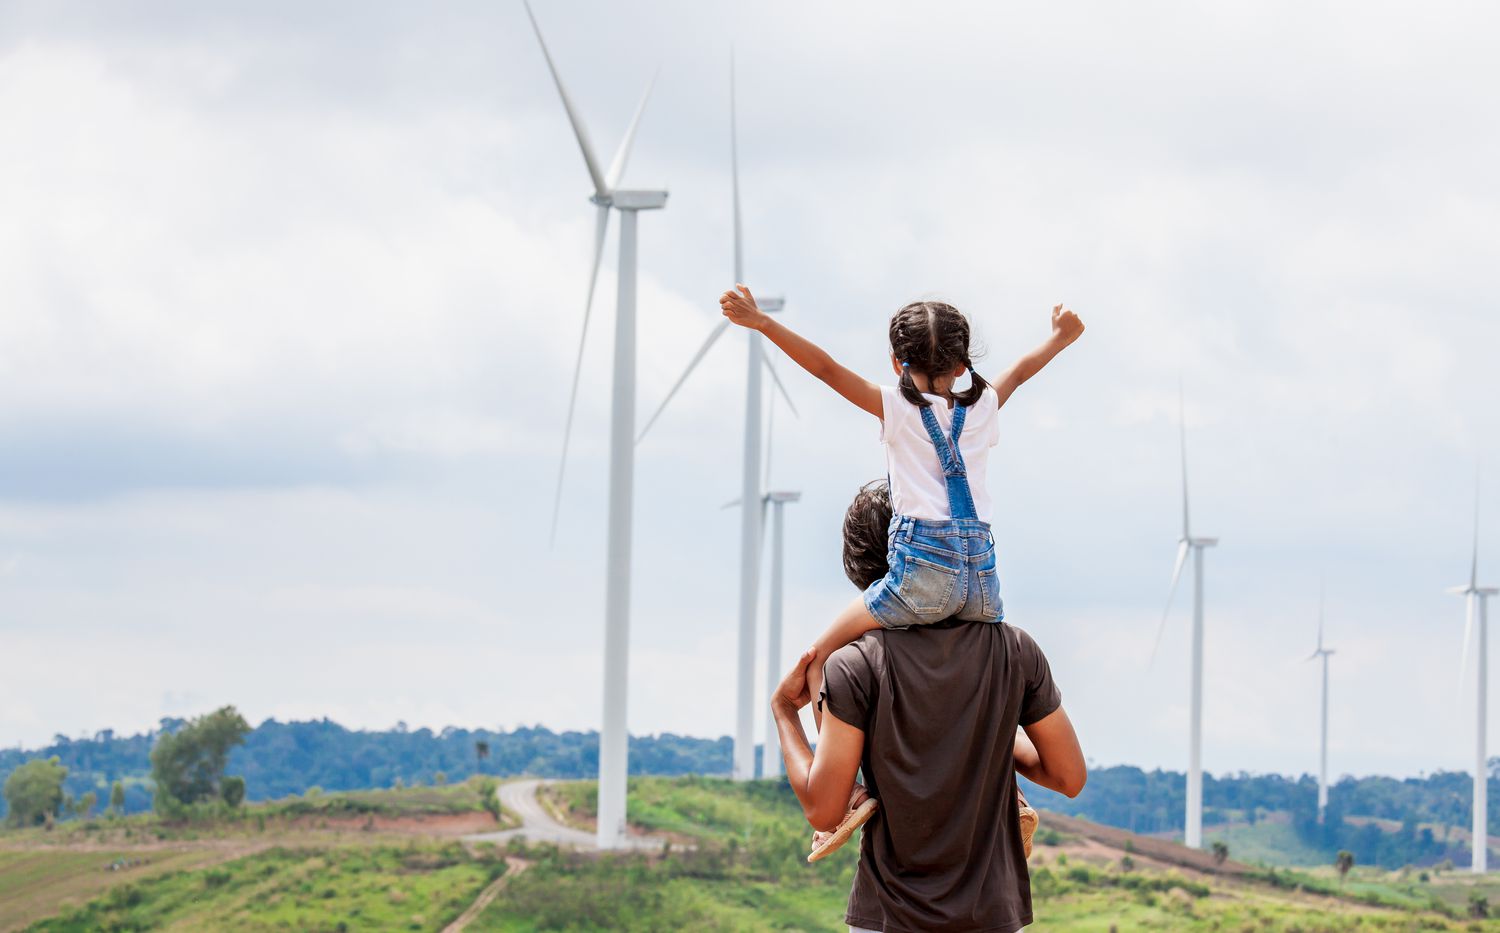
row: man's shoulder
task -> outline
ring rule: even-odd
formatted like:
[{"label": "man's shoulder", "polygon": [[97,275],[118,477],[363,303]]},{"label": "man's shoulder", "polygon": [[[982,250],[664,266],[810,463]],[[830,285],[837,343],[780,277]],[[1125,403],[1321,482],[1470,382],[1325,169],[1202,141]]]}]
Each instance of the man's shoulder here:
[{"label": "man's shoulder", "polygon": [[836,664],[853,672],[876,669],[884,657],[886,643],[885,638],[888,633],[883,629],[876,629],[865,634],[858,639],[832,652],[829,657],[827,664]]}]

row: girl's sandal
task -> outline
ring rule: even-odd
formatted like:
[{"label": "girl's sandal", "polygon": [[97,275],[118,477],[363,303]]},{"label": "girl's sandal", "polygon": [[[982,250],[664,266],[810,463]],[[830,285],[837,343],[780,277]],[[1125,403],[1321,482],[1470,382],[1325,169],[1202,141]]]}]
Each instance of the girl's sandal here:
[{"label": "girl's sandal", "polygon": [[1019,820],[1025,857],[1029,859],[1032,852],[1034,834],[1039,824],[1039,815],[1036,810],[1030,807],[1023,794],[1018,791],[1019,805]]},{"label": "girl's sandal", "polygon": [[829,836],[808,855],[807,860],[810,863],[821,860],[840,848],[851,838],[855,831],[869,820],[878,807],[878,801],[874,798],[868,798],[853,810],[847,813],[844,819]]}]

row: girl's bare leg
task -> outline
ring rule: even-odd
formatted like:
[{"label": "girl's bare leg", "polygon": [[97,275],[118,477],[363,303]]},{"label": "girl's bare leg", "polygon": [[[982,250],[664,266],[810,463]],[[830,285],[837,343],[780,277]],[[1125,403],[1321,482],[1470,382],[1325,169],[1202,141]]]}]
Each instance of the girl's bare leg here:
[{"label": "girl's bare leg", "polygon": [[857,598],[838,615],[829,629],[815,641],[816,655],[808,670],[808,682],[817,730],[821,731],[821,708],[817,700],[823,684],[823,668],[830,655],[836,650],[855,641],[866,633],[880,628],[879,624],[866,608],[862,596]]}]

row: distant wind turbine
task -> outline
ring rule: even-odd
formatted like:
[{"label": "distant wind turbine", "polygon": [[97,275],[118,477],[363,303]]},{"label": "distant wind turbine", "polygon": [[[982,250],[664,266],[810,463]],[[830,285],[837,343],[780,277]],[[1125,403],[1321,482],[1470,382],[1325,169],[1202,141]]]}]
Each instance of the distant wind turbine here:
[{"label": "distant wind turbine", "polygon": [[782,678],[781,656],[784,591],[784,549],[783,508],[786,503],[799,501],[802,493],[793,491],[771,491],[765,496],[772,509],[772,530],[767,659],[767,701],[766,737],[762,755],[762,776],[767,778],[778,777],[782,772],[782,759],[774,714],[769,711],[769,699],[774,696]]},{"label": "distant wind turbine", "polygon": [[[740,589],[735,727],[731,774],[736,781],[754,778],[754,689],[755,652],[760,545],[763,538],[762,509],[746,508],[742,510],[740,541]],[[741,493],[738,503],[762,502],[760,467],[762,436],[762,393],[761,370],[763,365],[795,415],[796,409],[762,347],[762,337],[757,331],[746,330],[748,351]],[[732,195],[733,207],[733,268],[735,283],[744,282],[741,213],[739,192],[734,64],[731,56],[730,105]],[[731,323],[724,318],[712,330],[646,424],[637,441],[643,439],[687,379]],[[785,306],[781,297],[764,297],[756,299],[762,311],[777,313]]]},{"label": "distant wind turbine", "polygon": [[1320,824],[1324,822],[1328,796],[1328,716],[1329,672],[1328,659],[1335,651],[1324,647],[1324,596],[1323,587],[1320,581],[1320,593],[1317,648],[1306,660],[1321,660],[1322,675],[1321,702],[1320,761],[1318,791],[1318,820]]},{"label": "distant wind turbine", "polygon": [[1479,484],[1476,476],[1473,543],[1470,578],[1468,584],[1450,588],[1449,592],[1466,597],[1466,620],[1461,667],[1461,677],[1466,673],[1469,643],[1478,618],[1476,697],[1476,750],[1471,829],[1472,843],[1471,870],[1476,873],[1486,873],[1488,850],[1487,789],[1488,778],[1487,747],[1487,599],[1500,592],[1500,588],[1479,585],[1477,571],[1479,528]]},{"label": "distant wind turbine", "polygon": [[1218,544],[1218,538],[1193,537],[1190,530],[1189,513],[1189,495],[1185,432],[1185,402],[1179,385],[1179,408],[1183,509],[1183,525],[1168,598],[1152,652],[1153,663],[1160,645],[1180,577],[1190,551],[1194,564],[1193,619],[1191,641],[1190,707],[1190,745],[1186,795],[1185,844],[1192,848],[1202,848],[1202,777],[1201,754],[1202,726],[1203,638],[1203,550]]},{"label": "distant wind turbine", "polygon": [[651,87],[647,88],[607,172],[602,171],[583,124],[553,62],[529,3],[524,4],[583,156],[594,190],[590,200],[597,206],[594,251],[578,353],[571,387],[553,511],[552,537],[555,541],[563,478],[581,374],[584,343],[611,209],[621,211],[617,281],[617,312],[614,344],[606,560],[603,719],[600,735],[597,837],[601,849],[624,846],[626,827],[626,780],[628,768],[627,700],[632,503],[633,492],[636,340],[637,215],[640,211],[664,208],[668,192],[660,190],[623,190],[618,187]]}]

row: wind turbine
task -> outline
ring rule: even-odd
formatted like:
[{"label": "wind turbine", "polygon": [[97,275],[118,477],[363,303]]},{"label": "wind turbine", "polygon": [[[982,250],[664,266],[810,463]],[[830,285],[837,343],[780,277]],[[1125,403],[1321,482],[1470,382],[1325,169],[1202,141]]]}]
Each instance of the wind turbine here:
[{"label": "wind turbine", "polygon": [[[767,698],[773,697],[782,677],[781,655],[784,590],[783,572],[784,564],[783,508],[786,503],[799,501],[802,493],[793,491],[770,491],[765,498],[772,508],[772,548],[770,576],[767,662]],[[762,776],[767,778],[778,777],[782,772],[782,759],[774,714],[770,713],[767,702],[766,736],[762,757]]]},{"label": "wind turbine", "polygon": [[[749,780],[754,778],[754,679],[758,589],[763,517],[762,509],[742,508],[741,512],[738,643],[735,732],[731,774],[735,780]],[[795,414],[795,407],[762,348],[762,337],[757,331],[747,330],[747,369],[741,493],[738,503],[762,502],[760,467],[762,436],[762,366],[768,370],[775,385]],[[731,57],[731,157],[733,204],[733,259],[735,283],[744,282],[740,197],[739,193],[734,69]],[[641,432],[637,442],[644,438],[683,384],[731,323],[726,319],[717,323]],[[763,312],[777,313],[785,306],[782,297],[756,299]]]},{"label": "wind turbine", "polygon": [[1320,762],[1317,805],[1318,809],[1318,823],[1324,822],[1328,796],[1328,694],[1329,676],[1328,659],[1335,651],[1324,647],[1324,592],[1320,581],[1320,594],[1317,648],[1306,660],[1321,660],[1322,674],[1321,705]]},{"label": "wind turbine", "polygon": [[1183,525],[1168,598],[1152,652],[1153,663],[1160,644],[1179,580],[1189,553],[1193,555],[1193,620],[1191,640],[1190,707],[1190,744],[1186,796],[1185,843],[1190,848],[1202,848],[1202,768],[1201,764],[1203,649],[1203,551],[1218,544],[1218,538],[1195,537],[1191,534],[1189,518],[1189,498],[1185,430],[1185,408],[1182,391],[1179,385],[1179,410],[1183,505]]},{"label": "wind turbine", "polygon": [[603,720],[600,734],[597,839],[601,849],[625,845],[628,737],[626,720],[635,413],[637,218],[640,211],[664,208],[668,194],[662,190],[625,190],[618,187],[651,86],[647,88],[607,172],[601,170],[585,128],[558,73],[528,2],[524,4],[578,143],[595,190],[589,199],[596,205],[594,252],[577,358],[571,388],[553,512],[552,535],[555,539],[563,476],[581,372],[584,343],[611,209],[621,212],[617,277],[617,312],[614,343],[607,523],[603,703]]},{"label": "wind turbine", "polygon": [[1476,477],[1473,543],[1470,578],[1468,584],[1450,588],[1448,592],[1464,596],[1466,600],[1466,620],[1460,677],[1467,671],[1467,659],[1471,634],[1478,619],[1476,699],[1476,762],[1474,775],[1471,836],[1472,840],[1471,870],[1476,873],[1487,872],[1488,841],[1487,798],[1488,769],[1486,748],[1487,712],[1487,598],[1500,592],[1500,588],[1479,585],[1477,573],[1479,526],[1479,485]]}]

